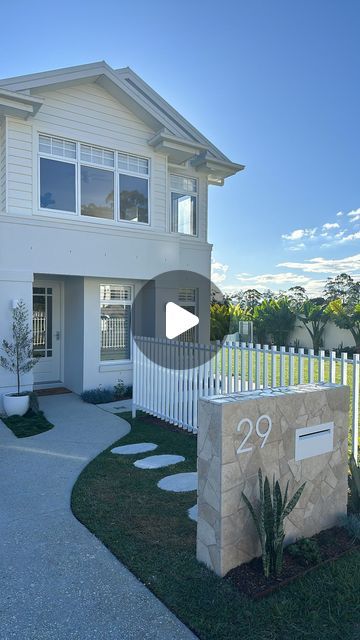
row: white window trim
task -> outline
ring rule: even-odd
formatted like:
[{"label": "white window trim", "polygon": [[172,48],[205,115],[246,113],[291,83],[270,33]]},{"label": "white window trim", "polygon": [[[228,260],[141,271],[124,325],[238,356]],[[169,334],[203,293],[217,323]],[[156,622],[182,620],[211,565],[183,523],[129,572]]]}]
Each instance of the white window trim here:
[{"label": "white window trim", "polygon": [[[54,216],[60,216],[72,219],[81,219],[87,222],[94,222],[98,224],[114,225],[121,226],[132,226],[136,228],[147,228],[151,226],[152,221],[151,216],[152,212],[151,201],[151,175],[152,167],[151,158],[145,156],[132,153],[119,149],[111,149],[87,142],[72,139],[55,134],[38,131],[36,136],[37,160],[37,195],[36,199],[38,212],[43,215]],[[75,195],[76,211],[72,212],[63,210],[41,207],[40,200],[41,195],[40,180],[40,158],[51,159],[55,161],[66,162],[75,165]],[[100,217],[81,215],[81,165],[111,171],[114,175],[114,219],[108,219]],[[120,219],[120,199],[119,178],[120,174],[128,175],[142,178],[147,180],[148,190],[148,222],[142,222]],[[76,158],[72,159],[40,151],[39,147],[40,143],[40,136],[44,136],[52,138],[56,138],[75,143],[76,147]],[[114,153],[114,167],[99,164],[81,160],[80,153],[80,146],[83,145],[95,147],[106,151],[110,151]],[[141,174],[119,168],[118,153],[122,153],[127,155],[145,159],[148,163],[148,175]]]},{"label": "white window trim", "polygon": [[[99,367],[111,367],[121,365],[128,365],[132,363],[133,359],[133,352],[132,345],[133,331],[132,332],[133,319],[134,286],[127,283],[112,282],[109,281],[105,282],[101,282],[99,286],[99,335]],[[127,305],[131,307],[130,328],[130,333],[129,337],[130,343],[130,359],[105,360],[101,360],[101,308],[102,304],[106,304],[107,302],[112,304],[121,305]],[[127,287],[131,287],[131,300],[102,300],[100,294],[101,286]]]},{"label": "white window trim", "polygon": [[[199,181],[197,177],[177,173],[170,171],[169,174],[168,185],[169,183],[169,194],[168,199],[169,203],[170,221],[169,228],[171,234],[179,236],[186,238],[198,238],[199,236]],[[196,234],[188,234],[181,232],[172,230],[172,205],[171,194],[176,193],[183,195],[195,196],[196,202]],[[171,183],[171,176],[175,176],[187,179],[191,179],[196,180],[196,185],[197,187],[196,192],[188,192],[184,190],[180,190],[175,188],[172,188]]]}]

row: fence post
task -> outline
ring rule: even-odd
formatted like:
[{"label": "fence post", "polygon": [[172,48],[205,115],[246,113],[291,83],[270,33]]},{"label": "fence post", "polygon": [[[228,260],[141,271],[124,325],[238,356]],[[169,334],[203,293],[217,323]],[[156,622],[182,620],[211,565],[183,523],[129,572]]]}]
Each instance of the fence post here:
[{"label": "fence post", "polygon": [[324,382],[325,380],[325,351],[320,349],[318,359],[319,357],[319,382]]},{"label": "fence post", "polygon": [[295,351],[294,347],[290,347],[289,350],[289,386],[293,386],[294,384],[294,353]]},{"label": "fence post", "polygon": [[308,349],[308,382],[313,384],[314,380],[314,349]]},{"label": "fence post", "polygon": [[285,346],[281,346],[280,349],[280,387],[286,386],[285,385]]},{"label": "fence post", "polygon": [[133,357],[133,381],[132,404],[132,419],[136,418],[136,409],[137,389],[137,377],[139,368],[137,365],[137,346],[134,338],[133,341],[132,349]]},{"label": "fence post", "polygon": [[276,359],[277,353],[277,347],[278,346],[274,345],[271,348],[271,386],[276,388],[277,384],[276,376],[277,368],[277,363]]},{"label": "fence post", "polygon": [[304,348],[299,348],[298,351],[298,384],[303,384],[303,364]]},{"label": "fence post", "polygon": [[263,388],[265,389],[269,387],[268,380],[268,345],[263,345]]},{"label": "fence post", "polygon": [[342,385],[346,385],[347,383],[347,353],[343,352],[342,354],[341,352],[341,383]]},{"label": "fence post", "polygon": [[255,387],[256,389],[260,389],[260,377],[261,379],[260,370],[260,359],[261,345],[256,343],[255,348]]},{"label": "fence post", "polygon": [[352,432],[352,452],[357,464],[358,458],[358,444],[359,428],[358,424],[359,414],[359,354],[354,354],[353,357],[353,409]]},{"label": "fence post", "polygon": [[331,351],[330,354],[330,381],[331,383],[335,383],[336,369],[336,355],[335,351]]}]

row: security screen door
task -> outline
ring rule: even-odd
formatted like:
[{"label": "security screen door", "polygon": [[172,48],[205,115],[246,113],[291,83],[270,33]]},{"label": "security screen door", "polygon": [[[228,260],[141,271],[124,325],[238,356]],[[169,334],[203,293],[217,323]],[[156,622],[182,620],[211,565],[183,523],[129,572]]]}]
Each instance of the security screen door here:
[{"label": "security screen door", "polygon": [[40,358],[34,369],[34,383],[40,383],[60,382],[61,348],[61,337],[60,296],[60,284],[56,282],[44,281],[35,281],[33,287],[33,354]]}]

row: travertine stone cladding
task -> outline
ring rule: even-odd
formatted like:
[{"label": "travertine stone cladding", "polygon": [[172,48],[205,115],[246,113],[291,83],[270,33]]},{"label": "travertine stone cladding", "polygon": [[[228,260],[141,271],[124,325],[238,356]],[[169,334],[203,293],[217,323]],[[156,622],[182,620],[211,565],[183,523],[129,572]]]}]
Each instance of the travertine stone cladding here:
[{"label": "travertine stone cladding", "polygon": [[[242,490],[254,505],[258,498],[258,484],[257,473],[259,468],[272,480],[274,474],[283,491],[289,479],[289,495],[293,494],[302,482],[307,483],[297,506],[286,520],[286,543],[336,525],[346,513],[347,497],[347,457],[349,387],[326,383],[233,394],[228,396],[217,396],[200,400],[198,442],[198,502],[197,557],[222,577],[232,568],[260,555],[260,549],[255,529],[248,510],[241,496]],[[331,451],[299,461],[295,460],[295,429],[306,427],[313,428],[324,423],[334,423],[333,447]],[[270,431],[266,417],[257,422],[261,416],[268,416],[272,424]],[[269,430],[268,437],[262,437]]]}]

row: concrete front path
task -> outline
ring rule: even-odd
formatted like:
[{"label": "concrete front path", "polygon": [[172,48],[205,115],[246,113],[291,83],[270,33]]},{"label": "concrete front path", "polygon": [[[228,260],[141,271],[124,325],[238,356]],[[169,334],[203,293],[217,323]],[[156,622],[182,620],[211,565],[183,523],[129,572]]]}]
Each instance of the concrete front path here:
[{"label": "concrete front path", "polygon": [[57,425],[51,431],[31,438],[18,439],[0,422],[0,640],[123,640],[183,640],[195,639],[194,635],[83,526],[73,516],[70,509],[71,490],[79,474],[91,459],[117,439],[129,432],[129,425],[123,420],[92,405],[83,403],[75,394],[40,398],[41,407],[50,421]]}]

